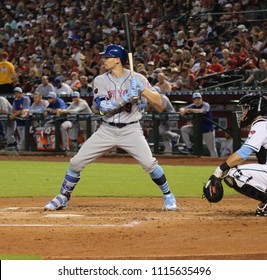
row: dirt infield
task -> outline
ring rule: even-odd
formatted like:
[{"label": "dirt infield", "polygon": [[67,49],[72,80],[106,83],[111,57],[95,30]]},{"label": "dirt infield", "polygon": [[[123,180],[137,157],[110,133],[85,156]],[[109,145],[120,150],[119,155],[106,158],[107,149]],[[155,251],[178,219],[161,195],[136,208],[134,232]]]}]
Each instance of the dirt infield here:
[{"label": "dirt infield", "polygon": [[[42,206],[51,198],[0,198],[0,233],[1,239],[0,254],[20,254],[39,255],[46,259],[267,259],[267,245],[264,241],[267,235],[266,218],[255,217],[254,213],[257,202],[240,195],[234,197],[224,198],[220,203],[211,205],[201,198],[191,199],[178,199],[179,211],[168,212],[161,210],[163,200],[159,198],[81,198],[73,196],[68,209],[54,212],[44,212]],[[181,158],[158,158],[161,164],[200,164],[216,165],[217,160],[198,158],[189,159]],[[129,158],[109,158],[98,159],[100,161],[125,162],[129,163]],[[68,157],[58,157],[53,160],[68,160]],[[16,157],[15,160],[27,160],[28,157]],[[49,157],[42,158],[38,157],[38,160],[51,160]],[[0,156],[0,160],[8,159]],[[28,160],[32,160],[30,156]]]}]

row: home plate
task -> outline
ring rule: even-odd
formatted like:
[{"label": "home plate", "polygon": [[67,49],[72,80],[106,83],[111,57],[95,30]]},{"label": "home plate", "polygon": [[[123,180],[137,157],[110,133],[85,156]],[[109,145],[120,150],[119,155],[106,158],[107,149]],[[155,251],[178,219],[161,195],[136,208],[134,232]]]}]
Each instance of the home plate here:
[{"label": "home plate", "polygon": [[63,218],[78,217],[82,217],[85,215],[75,214],[48,214],[43,217],[54,218]]}]

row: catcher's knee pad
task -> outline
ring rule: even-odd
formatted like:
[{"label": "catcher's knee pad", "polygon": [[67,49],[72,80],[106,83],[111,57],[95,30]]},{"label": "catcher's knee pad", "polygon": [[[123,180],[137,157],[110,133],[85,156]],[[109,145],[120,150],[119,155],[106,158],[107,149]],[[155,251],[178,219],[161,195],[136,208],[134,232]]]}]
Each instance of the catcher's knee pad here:
[{"label": "catcher's knee pad", "polygon": [[232,176],[228,175],[224,178],[224,181],[229,187],[233,188],[238,192],[253,199],[263,202],[267,202],[267,193],[265,192],[263,192],[251,185],[246,183],[240,187],[236,182],[236,179]]}]

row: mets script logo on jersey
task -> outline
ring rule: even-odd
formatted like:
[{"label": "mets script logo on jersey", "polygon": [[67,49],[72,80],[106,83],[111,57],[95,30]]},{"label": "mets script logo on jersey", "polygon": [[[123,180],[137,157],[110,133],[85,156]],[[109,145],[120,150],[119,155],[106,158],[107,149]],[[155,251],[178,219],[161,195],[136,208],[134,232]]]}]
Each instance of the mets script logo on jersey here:
[{"label": "mets script logo on jersey", "polygon": [[[125,95],[128,91],[129,90],[122,89],[121,90],[117,90],[117,91],[119,95],[119,97],[121,97]],[[109,90],[108,93],[109,98],[114,97],[115,99],[116,95],[116,90]]]},{"label": "mets script logo on jersey", "polygon": [[248,138],[250,138],[257,132],[255,130],[251,130],[248,135]]}]

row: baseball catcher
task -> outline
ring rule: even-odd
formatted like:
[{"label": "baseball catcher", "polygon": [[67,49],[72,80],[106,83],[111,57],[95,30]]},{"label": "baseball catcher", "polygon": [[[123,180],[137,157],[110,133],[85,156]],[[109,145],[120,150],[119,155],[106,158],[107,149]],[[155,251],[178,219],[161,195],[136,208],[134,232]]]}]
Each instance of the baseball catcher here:
[{"label": "baseball catcher", "polygon": [[[234,153],[223,163],[219,166],[217,168],[204,187],[204,196],[211,202],[219,202],[223,196],[223,189],[221,183],[222,178],[229,187],[233,188],[238,192],[253,199],[260,201],[260,202],[256,210],[256,216],[267,216],[267,170],[266,159],[267,137],[267,121],[264,117],[267,113],[267,101],[266,96],[252,94],[248,94],[241,98],[238,105],[241,107],[241,111],[236,112],[238,123],[240,127],[250,126],[250,130],[247,138],[241,148]],[[249,157],[252,153],[257,155],[258,163],[247,164],[239,165]]]}]

